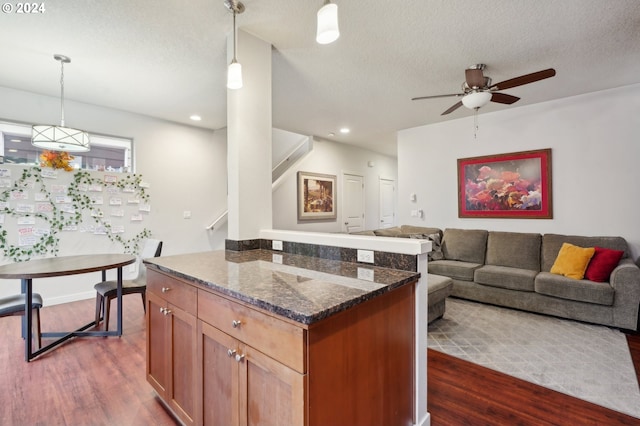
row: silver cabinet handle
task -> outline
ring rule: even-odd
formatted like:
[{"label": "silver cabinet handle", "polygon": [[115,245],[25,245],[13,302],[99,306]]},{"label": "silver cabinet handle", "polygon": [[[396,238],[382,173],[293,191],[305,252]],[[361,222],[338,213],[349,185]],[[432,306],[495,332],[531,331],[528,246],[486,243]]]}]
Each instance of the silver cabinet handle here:
[{"label": "silver cabinet handle", "polygon": [[233,328],[239,328],[242,323],[242,321],[238,320],[233,320],[232,323]]},{"label": "silver cabinet handle", "polygon": [[236,354],[235,357],[236,362],[242,362],[245,357],[245,354]]},{"label": "silver cabinet handle", "polygon": [[163,314],[164,314],[165,316],[170,314],[173,312],[167,308],[164,308]]},{"label": "silver cabinet handle", "polygon": [[164,314],[166,308],[162,307],[159,308],[160,312]]},{"label": "silver cabinet handle", "polygon": [[228,352],[227,353],[229,357],[233,357],[236,353],[237,351],[234,349],[228,349]]},{"label": "silver cabinet handle", "polygon": [[162,287],[162,290],[161,288],[162,293],[166,293],[172,289],[168,287]]}]

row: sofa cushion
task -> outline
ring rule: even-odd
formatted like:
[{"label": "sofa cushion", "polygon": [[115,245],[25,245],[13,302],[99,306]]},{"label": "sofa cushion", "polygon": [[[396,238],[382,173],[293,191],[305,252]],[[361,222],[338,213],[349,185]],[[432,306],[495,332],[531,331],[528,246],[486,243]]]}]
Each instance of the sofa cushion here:
[{"label": "sofa cushion", "polygon": [[579,247],[569,243],[563,243],[557,257],[552,266],[550,272],[553,274],[563,275],[569,278],[580,280],[584,278],[584,274],[590,260],[596,251],[593,247],[587,248]]},{"label": "sofa cushion", "polygon": [[585,302],[609,306],[613,305],[615,290],[607,283],[598,283],[587,280],[577,280],[554,274],[547,272],[540,272],[535,279],[535,291],[538,293],[565,299]]},{"label": "sofa cushion", "polygon": [[534,281],[538,272],[533,270],[493,265],[485,265],[475,270],[474,281],[479,284],[508,289],[522,291],[534,292]]},{"label": "sofa cushion", "polygon": [[474,271],[482,265],[477,263],[464,262],[444,259],[446,260],[439,260],[428,263],[428,272],[431,274],[443,275],[454,279],[466,281],[473,281],[474,275]]},{"label": "sofa cushion", "polygon": [[[492,231],[488,233],[486,259],[485,264],[532,270],[533,271],[540,271],[540,259],[541,235],[536,233],[498,232]],[[531,290],[533,290],[533,282],[531,282]]]},{"label": "sofa cushion", "polygon": [[374,230],[374,232],[376,236],[392,237],[399,237],[402,233],[400,227],[389,227],[391,228],[387,228]]},{"label": "sofa cushion", "polygon": [[595,247],[595,252],[589,263],[585,272],[585,278],[592,281],[599,282],[608,282],[611,273],[619,263],[624,253],[624,251],[607,249],[599,247]]},{"label": "sofa cushion", "polygon": [[442,235],[442,230],[438,228],[430,227],[425,227],[409,225],[401,225],[400,227],[402,234],[438,234]]},{"label": "sofa cushion", "polygon": [[488,230],[477,230],[455,229],[449,228],[444,231],[442,244],[442,248],[445,259],[450,260],[455,260],[478,264],[484,264]]},{"label": "sofa cushion", "polygon": [[541,271],[549,272],[556,258],[563,243],[567,242],[580,247],[601,247],[616,250],[623,250],[625,253],[622,258],[629,257],[627,241],[621,237],[589,237],[568,235],[552,234],[546,234],[542,236],[541,263]]}]

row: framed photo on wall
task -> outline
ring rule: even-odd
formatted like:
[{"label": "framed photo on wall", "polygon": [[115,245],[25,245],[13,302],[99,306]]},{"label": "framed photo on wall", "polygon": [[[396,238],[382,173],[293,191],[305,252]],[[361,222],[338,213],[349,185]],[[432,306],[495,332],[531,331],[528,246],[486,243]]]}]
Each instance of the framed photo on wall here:
[{"label": "framed photo on wall", "polygon": [[552,219],[551,149],[534,150],[478,157],[458,159],[458,196],[459,218],[529,218]]},{"label": "framed photo on wall", "polygon": [[297,189],[298,221],[319,220],[336,220],[337,216],[336,203],[336,176],[332,175],[298,171]]}]

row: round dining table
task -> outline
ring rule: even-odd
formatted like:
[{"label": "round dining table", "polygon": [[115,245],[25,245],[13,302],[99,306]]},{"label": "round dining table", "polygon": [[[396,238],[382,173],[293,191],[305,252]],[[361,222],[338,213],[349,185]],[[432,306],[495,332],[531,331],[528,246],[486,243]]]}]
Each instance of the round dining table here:
[{"label": "round dining table", "polygon": [[35,259],[0,266],[0,279],[21,279],[21,290],[27,300],[31,300],[33,292],[33,279],[74,275],[95,272],[102,272],[102,280],[106,281],[106,270],[117,269],[117,327],[115,331],[89,330],[98,325],[95,320],[73,331],[46,332],[40,335],[45,338],[57,338],[50,343],[32,352],[32,311],[30,303],[25,303],[25,314],[23,318],[23,336],[25,340],[25,360],[29,362],[38,356],[74,337],[105,336],[122,336],[122,295],[123,267],[136,262],[136,257],[131,254],[95,254],[64,256]]}]

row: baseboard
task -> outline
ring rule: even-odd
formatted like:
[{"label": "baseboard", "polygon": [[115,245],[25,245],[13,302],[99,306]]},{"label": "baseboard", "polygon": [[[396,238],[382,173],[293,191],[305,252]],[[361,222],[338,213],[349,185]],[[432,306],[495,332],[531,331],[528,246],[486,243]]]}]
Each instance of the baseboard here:
[{"label": "baseboard", "polygon": [[95,298],[96,292],[94,290],[84,292],[55,297],[45,298],[43,301],[45,306],[55,305],[77,301]]},{"label": "baseboard", "polygon": [[429,426],[431,425],[430,418],[430,414],[431,413],[427,412],[425,417],[420,421],[416,423],[416,426]]}]

